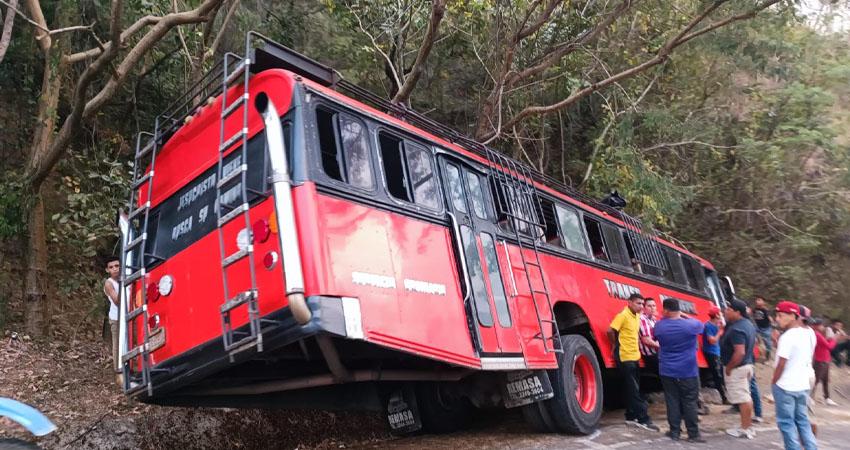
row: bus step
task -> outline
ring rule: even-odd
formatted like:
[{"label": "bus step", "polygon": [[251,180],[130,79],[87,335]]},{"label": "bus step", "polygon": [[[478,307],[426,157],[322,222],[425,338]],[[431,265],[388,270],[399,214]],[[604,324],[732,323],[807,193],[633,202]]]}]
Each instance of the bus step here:
[{"label": "bus step", "polygon": [[226,175],[221,178],[217,184],[217,188],[221,189],[222,187],[231,182],[242,174],[242,173],[247,171],[247,164],[243,164],[238,168],[232,170]]},{"label": "bus step", "polygon": [[244,338],[231,344],[226,350],[231,355],[244,351],[259,345],[260,343],[259,336],[248,336]]},{"label": "bus step", "polygon": [[239,97],[231,105],[226,108],[222,114],[222,119],[226,119],[236,111],[241,106],[248,101],[249,97],[249,93],[245,93]]},{"label": "bus step", "polygon": [[230,222],[232,220],[248,210],[248,203],[243,203],[242,205],[238,206],[224,216],[218,220],[218,226],[219,228]]},{"label": "bus step", "polygon": [[226,76],[224,82],[225,86],[229,85],[243,74],[250,63],[250,58],[245,57],[242,61],[240,61],[234,71],[229,74],[225,74]]},{"label": "bus step", "polygon": [[135,347],[124,355],[122,358],[122,363],[126,364],[129,361],[138,356],[147,348],[147,344],[142,344],[142,345]]},{"label": "bus step", "polygon": [[251,290],[242,292],[235,297],[229,300],[223,304],[220,308],[220,313],[225,313],[257,297],[257,291]]},{"label": "bus step", "polygon": [[252,245],[248,245],[244,250],[240,250],[224,259],[222,262],[222,266],[225,268],[237,262],[250,254],[253,250]]},{"label": "bus step", "polygon": [[128,323],[132,320],[141,315],[147,310],[147,305],[143,304],[141,307],[137,308],[130,312],[126,314],[126,322],[129,322]]},{"label": "bus step", "polygon": [[134,282],[144,276],[145,272],[145,268],[142,268],[128,276],[125,281],[125,285],[128,285]]},{"label": "bus step", "polygon": [[137,189],[146,183],[153,178],[154,172],[155,171],[150,171],[147,173],[132,184],[132,190],[136,190]]},{"label": "bus step", "polygon": [[142,233],[141,236],[140,236],[129,243],[125,246],[125,252],[130,249],[132,249],[136,247],[142,243],[146,241],[147,235],[146,237],[146,233]]},{"label": "bus step", "polygon": [[239,132],[232,136],[223,143],[220,147],[220,152],[223,152],[230,148],[230,147],[248,134],[248,130],[247,127],[243,127]]},{"label": "bus step", "polygon": [[146,203],[135,210],[128,215],[128,220],[131,221],[137,217],[147,212],[147,211],[150,207],[150,201],[147,201]]}]

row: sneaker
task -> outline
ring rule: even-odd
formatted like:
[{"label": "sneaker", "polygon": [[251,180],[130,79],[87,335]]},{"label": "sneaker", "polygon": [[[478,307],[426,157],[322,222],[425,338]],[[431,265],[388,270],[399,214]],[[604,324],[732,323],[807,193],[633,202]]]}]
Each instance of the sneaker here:
[{"label": "sneaker", "polygon": [[681,440],[679,434],[675,433],[672,432],[672,430],[665,433],[665,436],[675,441]]},{"label": "sneaker", "polygon": [[838,406],[838,404],[836,402],[829,398],[828,397],[825,401],[825,404],[829,406]]},{"label": "sneaker", "polygon": [[628,427],[629,425],[633,426],[637,426],[638,425],[638,421],[631,419],[627,419],[626,418],[625,423]]},{"label": "sneaker", "polygon": [[637,422],[636,426],[650,431],[656,431],[656,432],[660,431],[660,428],[651,421],[646,421],[648,422]]},{"label": "sneaker", "polygon": [[753,422],[758,423],[763,423],[764,420],[763,417],[759,416],[754,416],[752,419]]},{"label": "sneaker", "polygon": [[727,429],[726,432],[729,435],[733,437],[737,437],[749,439],[755,439],[755,431],[751,428],[746,429],[738,428],[733,428],[731,429]]},{"label": "sneaker", "polygon": [[697,436],[698,437],[688,437],[687,442],[690,443],[707,443],[707,441],[706,440],[702,438]]}]

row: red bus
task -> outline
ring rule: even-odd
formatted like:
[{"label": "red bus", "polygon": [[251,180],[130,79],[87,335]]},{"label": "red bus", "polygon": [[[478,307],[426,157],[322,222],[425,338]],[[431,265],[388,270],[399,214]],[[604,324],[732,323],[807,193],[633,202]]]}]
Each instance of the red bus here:
[{"label": "red bus", "polygon": [[129,212],[120,219],[123,236],[121,348],[125,393],[148,403],[183,406],[310,408],[385,410],[391,429],[444,431],[464,423],[473,407],[520,407],[536,430],[589,434],[597,425],[602,411],[603,376],[614,364],[605,331],[630,294],[678,299],[684,312],[705,321],[709,306],[724,303],[717,275],[709,262],[642,229],[639,221],[542,175],[412,111],[390,103],[342,79],[336,72],[255,33],[248,33],[244,58],[231,54],[157,119],[154,132],[139,137]]}]

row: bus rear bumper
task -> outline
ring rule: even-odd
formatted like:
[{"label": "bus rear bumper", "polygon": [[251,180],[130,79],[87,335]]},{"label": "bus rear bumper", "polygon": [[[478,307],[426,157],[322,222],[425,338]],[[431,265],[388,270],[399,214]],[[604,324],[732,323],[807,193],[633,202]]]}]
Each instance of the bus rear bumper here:
[{"label": "bus rear bumper", "polygon": [[[143,391],[139,393],[138,400],[145,402],[158,403],[157,399],[177,390],[191,389],[193,385],[216,374],[267,354],[272,354],[276,350],[309,337],[320,335],[353,339],[362,339],[363,335],[360,325],[359,300],[351,298],[320,296],[310,296],[305,300],[312,314],[309,321],[302,325],[298,323],[289,307],[283,308],[261,317],[262,329],[263,352],[257,352],[256,346],[232,355],[225,351],[223,342],[220,336],[196,347],[155,365],[152,371],[152,396]],[[236,331],[248,331],[248,324],[236,329]]]}]

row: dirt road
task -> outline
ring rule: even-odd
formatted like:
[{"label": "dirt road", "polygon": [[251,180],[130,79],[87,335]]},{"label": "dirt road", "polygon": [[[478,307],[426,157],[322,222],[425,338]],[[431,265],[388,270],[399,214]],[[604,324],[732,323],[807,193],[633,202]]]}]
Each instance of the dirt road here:
[{"label": "dirt road", "polygon": [[[598,450],[621,449],[645,449],[658,450],[688,448],[695,449],[702,447],[729,450],[758,448],[765,449],[783,449],[782,439],[775,422],[775,411],[768,388],[771,367],[759,364],[757,377],[761,389],[765,422],[756,425],[757,436],[754,441],[730,437],[724,431],[739,424],[739,416],[722,414],[727,407],[720,405],[710,406],[711,415],[701,417],[700,427],[707,444],[691,444],[684,441],[675,442],[664,436],[667,426],[664,406],[660,404],[651,405],[650,412],[655,421],[661,428],[661,432],[652,432],[624,425],[622,409],[605,413],[598,431],[590,436],[571,436],[533,433],[518,412],[494,412],[481,415],[469,430],[449,435],[437,436],[413,436],[353,447],[373,449],[418,449],[422,448],[456,450],[491,449],[528,450],[539,449],[585,449]],[[818,403],[814,407],[813,419],[819,426],[819,449],[824,450],[842,450],[850,448],[846,431],[850,423],[850,399],[844,398],[843,393],[850,393],[850,371],[833,369],[833,380],[842,379],[832,397],[842,405],[838,407],[828,407]]]}]

